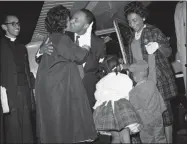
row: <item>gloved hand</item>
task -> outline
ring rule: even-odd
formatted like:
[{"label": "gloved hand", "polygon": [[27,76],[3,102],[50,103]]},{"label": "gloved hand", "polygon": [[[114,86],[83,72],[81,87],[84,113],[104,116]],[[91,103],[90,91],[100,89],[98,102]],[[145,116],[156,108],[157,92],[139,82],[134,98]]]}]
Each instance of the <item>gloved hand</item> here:
[{"label": "gloved hand", "polygon": [[159,48],[159,44],[156,42],[149,42],[146,46],[145,44],[146,49],[148,53],[148,54],[152,54]]}]

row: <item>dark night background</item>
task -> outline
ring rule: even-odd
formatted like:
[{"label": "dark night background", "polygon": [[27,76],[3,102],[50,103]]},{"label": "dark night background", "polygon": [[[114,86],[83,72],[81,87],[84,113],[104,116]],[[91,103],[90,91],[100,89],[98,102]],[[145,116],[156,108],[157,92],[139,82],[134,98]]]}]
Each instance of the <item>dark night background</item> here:
[{"label": "dark night background", "polygon": [[[38,19],[44,2],[42,1],[0,1],[0,21],[1,19],[1,15],[7,11],[11,11],[11,13],[15,14],[19,17],[21,24],[21,30],[19,38],[18,38],[20,42],[24,44],[28,44],[31,40]],[[150,16],[147,21],[147,22],[156,26],[161,29],[161,30],[167,37],[171,37],[171,41],[170,39],[172,49],[175,54],[176,50],[176,39],[174,21],[174,14],[177,1],[152,1],[150,5],[149,4],[148,9],[150,12]],[[175,124],[177,125],[177,129],[184,128],[187,126],[187,123],[184,123],[183,120],[182,116],[176,109],[174,112],[176,119]],[[177,83],[179,90],[179,92],[183,93],[184,91],[184,84],[183,79],[179,79]],[[173,101],[172,106],[173,106],[177,107],[179,103],[184,102],[184,99],[180,100],[179,96],[178,99]],[[179,136],[178,134],[177,139],[177,143],[178,143],[182,144],[180,140],[186,139],[185,134],[183,139],[183,135]],[[2,31],[0,31],[0,36],[2,35]],[[186,141],[183,142],[186,144]]]},{"label": "dark night background", "polygon": [[[18,16],[21,23],[21,29],[19,37],[19,41],[24,44],[28,44],[31,40],[33,33],[37,23],[38,17],[39,19],[40,12],[42,8],[44,2],[42,1],[1,1],[0,4],[0,15],[8,11],[9,11],[14,14],[15,14]],[[2,32],[1,33],[2,35]]]},{"label": "dark night background", "polygon": [[[38,18],[44,2],[42,1],[1,1],[0,4],[0,15],[7,11],[11,11],[11,12],[16,14],[19,16],[21,23],[21,30],[20,34],[19,39],[21,43],[25,44],[29,43],[32,37]],[[177,1],[153,1],[148,7],[149,12],[150,10],[150,16],[148,20],[149,23],[155,25],[162,30],[165,35],[170,37],[173,36],[175,37],[174,18],[174,14],[175,8]]]}]

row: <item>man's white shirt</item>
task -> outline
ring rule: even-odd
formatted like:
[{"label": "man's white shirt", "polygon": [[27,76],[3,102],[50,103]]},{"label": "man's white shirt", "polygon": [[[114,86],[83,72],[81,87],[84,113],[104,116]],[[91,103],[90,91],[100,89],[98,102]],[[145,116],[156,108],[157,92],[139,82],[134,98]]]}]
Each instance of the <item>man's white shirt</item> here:
[{"label": "man's white shirt", "polygon": [[[86,34],[80,35],[78,40],[79,42],[79,46],[81,47],[85,45],[90,46],[91,46],[91,37],[89,33],[84,33]],[[75,41],[77,36],[79,35],[75,33],[74,36],[74,41]],[[86,63],[86,62],[82,64],[83,66],[84,67]]]},{"label": "man's white shirt", "polygon": [[10,39],[10,41],[15,41],[17,39],[6,35],[4,36]]},{"label": "man's white shirt", "polygon": [[40,49],[41,48],[39,48],[36,55],[37,58],[41,56],[42,54],[43,56],[43,53],[39,53]]}]

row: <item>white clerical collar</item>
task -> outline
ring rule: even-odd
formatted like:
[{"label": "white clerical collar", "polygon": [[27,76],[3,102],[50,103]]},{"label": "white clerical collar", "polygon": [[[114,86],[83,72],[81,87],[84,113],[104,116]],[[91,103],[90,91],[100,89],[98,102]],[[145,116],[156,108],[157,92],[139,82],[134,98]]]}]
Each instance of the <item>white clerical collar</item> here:
[{"label": "white clerical collar", "polygon": [[6,37],[10,39],[10,40],[14,42],[14,41],[17,39],[6,35],[5,34]]}]

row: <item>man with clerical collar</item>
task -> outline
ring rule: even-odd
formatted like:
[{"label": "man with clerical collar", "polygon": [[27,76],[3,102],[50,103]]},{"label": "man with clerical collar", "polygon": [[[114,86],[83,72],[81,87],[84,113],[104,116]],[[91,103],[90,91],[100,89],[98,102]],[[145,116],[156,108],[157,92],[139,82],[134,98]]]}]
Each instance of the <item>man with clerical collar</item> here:
[{"label": "man with clerical collar", "polygon": [[33,133],[31,121],[31,112],[34,105],[34,100],[32,90],[34,86],[34,77],[30,70],[29,66],[27,50],[25,46],[19,43],[16,39],[19,34],[20,30],[20,25],[19,20],[17,16],[10,14],[12,15],[5,15],[1,23],[1,28],[5,31],[5,36],[0,38],[0,43],[1,59],[0,70],[1,77],[0,81],[1,93],[1,104],[3,115],[3,121],[4,129],[1,128],[1,132],[4,131],[4,143],[34,143],[33,137]]}]

